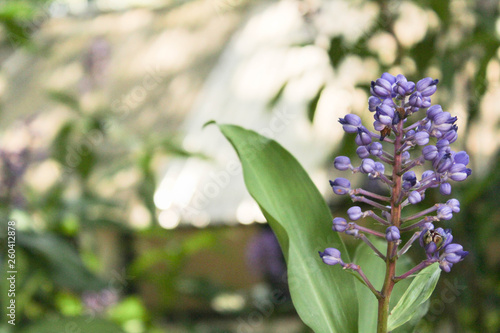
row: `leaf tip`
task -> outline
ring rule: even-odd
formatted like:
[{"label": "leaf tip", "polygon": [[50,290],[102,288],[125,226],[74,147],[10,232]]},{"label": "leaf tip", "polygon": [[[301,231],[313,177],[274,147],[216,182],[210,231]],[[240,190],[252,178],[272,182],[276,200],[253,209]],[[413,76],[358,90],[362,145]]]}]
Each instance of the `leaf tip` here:
[{"label": "leaf tip", "polygon": [[216,121],[214,120],[211,120],[207,121],[204,125],[203,123],[202,129],[203,129],[208,126],[212,124],[216,124]]}]

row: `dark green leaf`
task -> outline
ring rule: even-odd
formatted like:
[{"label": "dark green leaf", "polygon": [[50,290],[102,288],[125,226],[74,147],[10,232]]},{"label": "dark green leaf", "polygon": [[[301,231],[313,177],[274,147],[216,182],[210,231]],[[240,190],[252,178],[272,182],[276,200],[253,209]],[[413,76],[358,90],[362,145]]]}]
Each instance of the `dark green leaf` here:
[{"label": "dark green leaf", "polygon": [[233,125],[217,125],[236,150],[242,163],[245,182],[250,193],[258,203],[277,236],[287,261],[288,271],[288,281],[294,305],[302,320],[316,332],[341,333],[357,332],[358,308],[353,276],[345,273],[340,267],[333,267],[323,264],[317,252],[331,246],[337,248],[342,252],[344,261],[349,261],[344,245],[338,235],[330,230],[331,215],[321,195],[307,174],[294,157],[274,141],[261,136],[254,132]]},{"label": "dark green leaf", "polygon": [[66,287],[78,292],[86,290],[97,290],[105,286],[105,283],[89,271],[84,265],[75,249],[67,242],[61,238],[47,233],[40,234],[29,232],[19,232],[17,237],[18,245],[26,250],[32,256],[37,259],[37,263],[46,269],[47,273],[51,276],[55,283],[62,287]]}]

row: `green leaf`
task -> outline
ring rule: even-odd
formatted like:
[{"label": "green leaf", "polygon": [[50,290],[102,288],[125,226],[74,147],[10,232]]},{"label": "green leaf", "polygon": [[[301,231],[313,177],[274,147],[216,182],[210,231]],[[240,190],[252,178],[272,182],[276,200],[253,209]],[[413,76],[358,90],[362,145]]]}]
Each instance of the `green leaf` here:
[{"label": "green leaf", "polygon": [[302,320],[316,332],[342,333],[357,332],[358,310],[354,278],[339,267],[333,267],[323,264],[317,253],[328,247],[334,247],[340,250],[345,261],[349,261],[348,254],[338,234],[331,231],[331,214],[321,195],[307,174],[295,158],[277,143],[254,132],[232,125],[218,125],[221,131],[234,147],[242,163],[245,182],[250,193],[260,206],[279,241],[287,262],[288,272],[288,281],[293,303]]},{"label": "green leaf", "polygon": [[[373,250],[364,243],[361,243],[356,250],[353,262],[360,266],[372,284],[377,290],[381,290],[384,280],[386,269],[385,263],[375,254]],[[361,300],[359,306],[359,332],[377,332],[377,319],[378,303],[376,298],[370,290],[363,284],[357,283],[358,300]],[[407,280],[403,280],[395,285],[391,295],[391,305],[396,304],[403,294],[411,282]],[[406,272],[414,266],[408,256],[403,256],[397,261],[396,270],[396,274],[400,275]],[[387,243],[378,239],[370,239],[375,246],[383,253],[386,253]]]},{"label": "green leaf", "polygon": [[402,325],[413,318],[420,311],[416,311],[431,295],[436,286],[438,280],[441,272],[438,263],[435,263],[430,266],[422,270],[414,279],[402,297],[392,311],[389,317],[388,328],[390,331]]},{"label": "green leaf", "polygon": [[101,280],[87,269],[75,249],[67,242],[61,238],[48,233],[40,234],[29,232],[19,232],[17,237],[18,245],[26,250],[29,254],[35,258],[37,264],[41,266],[52,278],[55,284],[79,292],[86,290],[98,290],[106,286],[105,282]]}]

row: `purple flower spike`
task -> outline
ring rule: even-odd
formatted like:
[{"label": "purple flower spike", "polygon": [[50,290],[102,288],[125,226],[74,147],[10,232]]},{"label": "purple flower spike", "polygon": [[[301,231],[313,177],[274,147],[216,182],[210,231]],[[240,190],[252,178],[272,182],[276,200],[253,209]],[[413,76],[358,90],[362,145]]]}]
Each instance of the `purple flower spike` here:
[{"label": "purple flower spike", "polygon": [[333,223],[332,229],[335,231],[339,232],[343,232],[346,230],[347,226],[347,221],[343,218],[338,217],[334,218],[332,223]]},{"label": "purple flower spike", "polygon": [[358,133],[358,129],[361,125],[361,118],[358,116],[354,114],[348,114],[343,118],[339,118],[339,124],[340,122],[343,126],[344,131],[348,133]]},{"label": "purple flower spike", "polygon": [[[460,212],[460,202],[454,199],[428,207],[414,207],[415,211],[401,214],[401,210],[409,205],[417,206],[424,202],[428,191],[438,191],[443,195],[450,195],[452,190],[451,181],[463,181],[471,175],[472,171],[468,167],[469,157],[465,151],[455,152],[450,145],[458,140],[457,117],[443,110],[441,105],[431,105],[431,99],[437,88],[438,80],[428,77],[412,83],[402,74],[394,76],[389,73],[383,73],[380,78],[371,82],[368,108],[373,114],[373,127],[363,126],[360,117],[351,113],[339,119],[345,132],[355,134],[356,153],[362,161],[359,165],[353,166],[348,156],[337,156],[334,161],[334,167],[340,171],[350,170],[354,173],[361,173],[388,188],[389,194],[379,194],[377,187],[351,189],[350,181],[341,177],[329,182],[335,194],[341,195],[348,194],[352,201],[361,205],[350,207],[347,211],[348,218],[336,217],[333,221],[332,229],[360,239],[373,249],[378,256],[391,265],[410,248],[411,244],[418,238],[427,258],[422,262],[402,275],[393,277],[394,269],[387,270],[386,277],[397,281],[407,278],[432,263],[438,262],[442,270],[447,272],[467,255],[460,244],[452,244],[453,238],[450,229],[444,230],[434,223],[452,219],[454,214]],[[351,269],[357,272],[373,292],[378,295],[376,288],[371,285],[359,266],[354,263],[343,264],[338,250],[330,248],[320,253],[322,260],[331,265],[340,264],[346,269]],[[391,244],[393,251],[389,251],[386,255],[377,250],[366,235],[385,237],[387,242],[399,244],[402,238],[408,241],[399,249]],[[355,223],[362,218],[370,218],[386,228],[386,234]],[[410,119],[419,109],[424,109],[425,114],[418,119]],[[404,231],[413,233],[415,229],[420,230],[420,237],[418,232],[406,237],[400,233]],[[416,169],[424,164],[428,165],[422,171]],[[422,177],[417,179],[417,174],[423,171]],[[374,207],[365,209],[363,205]]]},{"label": "purple flower spike", "polygon": [[423,146],[421,145],[426,145],[429,141],[429,134],[426,132],[419,132],[415,134],[415,141],[418,145]]},{"label": "purple flower spike", "polygon": [[337,178],[333,181],[330,181],[330,185],[331,185],[335,194],[339,195],[343,195],[349,193],[350,189],[350,181],[344,178]]},{"label": "purple flower spike", "polygon": [[395,242],[399,240],[400,238],[400,233],[399,229],[395,226],[391,226],[386,229],[386,240],[390,242]]},{"label": "purple flower spike", "polygon": [[361,127],[359,127],[358,130],[358,134],[355,139],[356,144],[359,146],[364,146],[369,145],[372,141],[370,136],[367,132],[367,130]]},{"label": "purple flower spike", "polygon": [[370,156],[370,154],[367,148],[368,147],[363,146],[359,146],[356,151],[356,152],[360,159],[366,158]]},{"label": "purple flower spike", "polygon": [[441,220],[450,220],[453,216],[453,212],[451,208],[445,205],[443,205],[439,207],[437,211],[437,217]]},{"label": "purple flower spike", "polygon": [[363,216],[363,213],[360,207],[358,206],[354,206],[350,208],[349,208],[347,212],[348,215],[351,220],[355,221],[359,219]]},{"label": "purple flower spike", "polygon": [[439,191],[441,195],[450,195],[451,193],[451,185],[448,183],[442,183],[440,186]]},{"label": "purple flower spike", "polygon": [[319,252],[319,255],[325,264],[330,265],[334,265],[339,264],[344,265],[343,261],[341,259],[341,254],[339,250],[334,248],[326,248],[324,252]]},{"label": "purple flower spike", "polygon": [[375,163],[372,159],[366,158],[365,160],[364,158],[361,164],[360,171],[367,174],[372,173],[375,171]]},{"label": "purple flower spike", "polygon": [[334,163],[334,167],[339,170],[344,171],[349,169],[352,167],[351,162],[349,158],[345,156],[339,156],[335,158]]},{"label": "purple flower spike", "polygon": [[422,201],[422,197],[418,191],[413,191],[409,194],[408,198],[409,202],[414,205]]}]

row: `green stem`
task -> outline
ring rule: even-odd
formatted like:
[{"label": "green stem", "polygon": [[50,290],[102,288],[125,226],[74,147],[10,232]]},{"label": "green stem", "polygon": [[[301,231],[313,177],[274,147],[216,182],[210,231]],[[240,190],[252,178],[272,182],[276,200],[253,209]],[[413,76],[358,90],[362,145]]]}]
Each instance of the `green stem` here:
[{"label": "green stem", "polygon": [[[377,333],[387,333],[387,325],[389,313],[389,309],[390,297],[395,283],[393,279],[395,275],[396,264],[397,256],[390,255],[396,250],[397,244],[388,241],[386,260],[386,272],[383,286],[381,291],[381,295],[378,299],[378,308]],[[397,125],[397,134],[394,143],[394,159],[392,181],[393,184],[391,200],[391,225],[397,226],[399,228],[401,224],[401,206],[398,201],[401,195],[402,187],[401,171],[402,167],[402,157],[400,151],[403,144],[403,137],[404,133],[403,128],[403,117],[401,117],[401,121]]]}]

